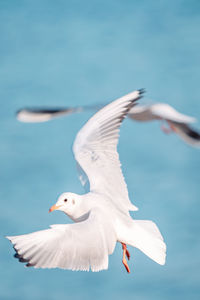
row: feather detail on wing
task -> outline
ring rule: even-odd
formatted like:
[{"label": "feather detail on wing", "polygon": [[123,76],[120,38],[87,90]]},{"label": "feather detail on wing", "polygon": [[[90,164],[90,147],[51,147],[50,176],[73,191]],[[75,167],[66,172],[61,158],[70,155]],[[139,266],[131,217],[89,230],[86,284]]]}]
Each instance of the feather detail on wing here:
[{"label": "feather detail on wing", "polygon": [[135,101],[141,97],[142,91],[135,91],[117,100],[106,106],[94,115],[83,127],[77,134],[73,147],[75,157],[80,167],[88,177],[91,191],[107,195],[116,207],[126,213],[130,210],[137,210],[137,208],[130,202],[126,184],[121,170],[121,166],[117,150],[117,146],[119,134],[119,128],[123,120],[130,109],[135,103]]},{"label": "feather detail on wing", "polygon": [[94,209],[90,214],[88,219],[82,222],[73,224],[64,224],[52,225],[50,229],[43,230],[24,235],[14,236],[9,236],[7,237],[13,245],[16,252],[15,257],[19,259],[20,262],[25,262],[27,267],[32,266],[36,268],[58,268],[76,270],[83,270],[87,271],[91,268],[92,271],[99,271],[108,268],[108,255],[112,253],[114,250],[116,242],[116,237],[111,225],[107,219],[98,211]]}]

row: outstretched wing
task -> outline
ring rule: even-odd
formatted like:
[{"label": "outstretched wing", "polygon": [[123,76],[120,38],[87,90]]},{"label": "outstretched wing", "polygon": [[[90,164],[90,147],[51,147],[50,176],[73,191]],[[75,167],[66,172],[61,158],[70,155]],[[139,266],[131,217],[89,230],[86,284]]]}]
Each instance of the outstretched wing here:
[{"label": "outstretched wing", "polygon": [[192,123],[196,121],[196,119],[192,117],[185,115],[181,113],[176,110],[171,106],[167,104],[163,103],[156,103],[151,106],[151,111],[154,116],[156,116],[161,119],[172,121],[179,123]]},{"label": "outstretched wing", "polygon": [[119,128],[124,118],[130,109],[134,105],[136,100],[140,98],[143,91],[139,90],[140,91],[135,91],[113,102],[106,106],[94,115],[83,127],[77,134],[73,147],[75,157],[80,167],[88,177],[91,191],[107,195],[116,207],[126,213],[130,210],[137,210],[137,208],[130,203],[126,184],[124,180],[117,150],[117,146],[119,134]]},{"label": "outstretched wing", "polygon": [[63,109],[61,108],[56,109],[50,108],[46,108],[42,109],[38,108],[26,108],[18,111],[16,115],[18,120],[19,121],[27,123],[36,123],[45,122],[55,118],[71,114],[77,112],[79,112],[79,108],[67,108]]},{"label": "outstretched wing", "polygon": [[103,107],[103,104],[95,104],[97,105],[92,105],[76,107],[56,108],[47,107],[43,108],[36,107],[34,108],[24,108],[17,111],[16,116],[18,120],[18,121],[28,123],[35,123],[46,122],[51,120],[55,118],[62,117],[69,115],[73,113],[79,113],[83,111],[91,110],[95,110],[96,111]]},{"label": "outstretched wing", "polygon": [[83,270],[87,271],[91,268],[92,271],[99,271],[108,268],[108,255],[113,252],[116,242],[116,237],[111,225],[107,219],[98,211],[93,210],[90,214],[88,219],[82,222],[73,224],[66,224],[52,225],[50,229],[38,231],[28,234],[16,236],[9,236],[7,237],[12,243],[16,252],[15,257],[19,259],[20,262],[25,262],[27,266],[32,266],[36,268],[58,268],[76,270]]},{"label": "outstretched wing", "polygon": [[179,123],[192,123],[196,121],[195,118],[185,115],[181,113],[176,110],[171,106],[165,103],[154,103],[156,104],[148,105],[139,105],[135,107],[132,108],[129,112],[128,116],[133,119],[139,121],[144,121],[161,120],[159,119],[173,121]]}]

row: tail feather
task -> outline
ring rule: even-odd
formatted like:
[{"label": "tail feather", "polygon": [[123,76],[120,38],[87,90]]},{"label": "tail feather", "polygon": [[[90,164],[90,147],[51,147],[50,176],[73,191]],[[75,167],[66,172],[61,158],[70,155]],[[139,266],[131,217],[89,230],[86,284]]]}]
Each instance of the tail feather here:
[{"label": "tail feather", "polygon": [[165,265],[166,255],[166,246],[163,240],[163,238],[156,224],[151,221],[143,220],[133,220],[133,225],[131,229],[131,237],[128,243],[128,244],[139,249],[150,258],[156,262],[161,265]]}]

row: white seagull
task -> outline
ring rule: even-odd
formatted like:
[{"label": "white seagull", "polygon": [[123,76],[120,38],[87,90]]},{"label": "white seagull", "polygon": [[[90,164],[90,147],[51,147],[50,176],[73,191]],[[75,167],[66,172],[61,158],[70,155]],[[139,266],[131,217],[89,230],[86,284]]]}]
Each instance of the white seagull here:
[{"label": "white seagull", "polygon": [[[167,129],[162,123],[161,129],[166,133],[170,133],[174,132],[187,143],[193,146],[200,146],[200,133],[196,130],[192,128],[190,124],[198,121],[194,118],[180,113],[171,106],[165,103],[157,103],[150,105],[138,105],[133,107],[128,114],[128,117],[133,120],[143,122],[157,120],[166,122],[170,126]],[[34,123],[41,122],[45,122],[53,119],[59,117],[65,116],[70,114],[75,113],[81,112],[87,110],[96,110],[103,105],[97,106],[85,106],[74,108],[32,108],[28,108],[22,109],[17,112],[17,119],[22,122]]]},{"label": "white seagull", "polygon": [[138,121],[145,122],[149,121],[158,120],[165,121],[169,125],[169,129],[162,125],[161,128],[165,133],[169,133],[174,132],[187,143],[193,146],[200,146],[200,134],[189,125],[197,120],[194,118],[180,113],[171,106],[165,103],[156,103],[151,105],[142,105],[134,106],[129,112],[128,116],[132,119]]},{"label": "white seagull", "polygon": [[166,247],[161,234],[155,223],[145,220],[133,220],[128,211],[136,211],[137,207],[134,206],[129,199],[127,187],[121,170],[117,146],[120,126],[123,120],[129,111],[135,104],[137,99],[141,97],[142,91],[138,90],[124,96],[109,104],[99,111],[92,117],[89,120],[77,134],[73,147],[74,155],[80,170],[82,170],[82,174],[89,180],[90,190],[87,194],[79,195],[72,193],[64,193],[59,197],[57,203],[50,208],[50,211],[57,210],[62,211],[70,217],[75,223],[71,224],[62,224],[52,225],[50,229],[43,230],[23,235],[13,236],[6,236],[12,243],[16,252],[15,256],[21,262],[25,262],[27,266],[32,266],[36,268],[57,268],[77,270],[98,271],[108,268],[108,256],[114,252],[116,242],[121,242],[123,250],[123,263],[127,271],[130,272],[126,258],[131,258],[126,246],[128,245],[135,247],[139,249],[158,264],[164,265],[166,256]]}]

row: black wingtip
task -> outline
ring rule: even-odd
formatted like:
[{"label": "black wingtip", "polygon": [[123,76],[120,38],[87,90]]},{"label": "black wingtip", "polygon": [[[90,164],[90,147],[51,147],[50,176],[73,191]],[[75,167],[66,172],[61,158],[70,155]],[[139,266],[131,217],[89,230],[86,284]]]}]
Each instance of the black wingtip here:
[{"label": "black wingtip", "polygon": [[23,263],[27,263],[29,261],[25,259],[17,253],[16,252],[13,256],[15,257],[13,258],[17,258],[19,262]]},{"label": "black wingtip", "polygon": [[189,128],[187,133],[190,138],[194,139],[194,140],[199,142],[200,140],[200,133],[196,130],[194,130],[194,129],[190,127],[191,128]]},{"label": "black wingtip", "polygon": [[29,260],[28,259],[24,259],[22,255],[20,255],[14,245],[13,247],[16,253],[12,256],[17,259],[18,259],[19,262],[24,263],[25,263],[29,264]]},{"label": "black wingtip", "polygon": [[142,88],[138,90],[141,95],[145,93],[147,91],[143,88]]},{"label": "black wingtip", "polygon": [[34,265],[35,264],[28,263],[24,266],[27,267],[33,267]]}]

